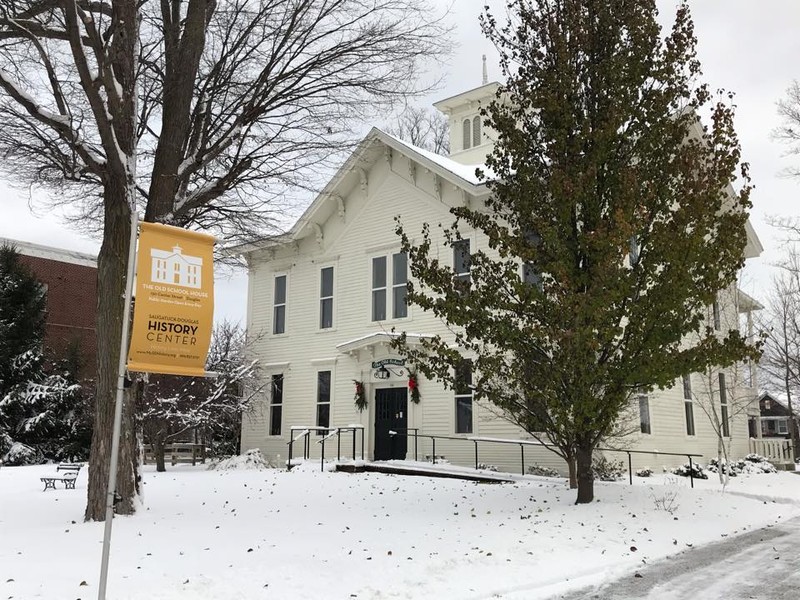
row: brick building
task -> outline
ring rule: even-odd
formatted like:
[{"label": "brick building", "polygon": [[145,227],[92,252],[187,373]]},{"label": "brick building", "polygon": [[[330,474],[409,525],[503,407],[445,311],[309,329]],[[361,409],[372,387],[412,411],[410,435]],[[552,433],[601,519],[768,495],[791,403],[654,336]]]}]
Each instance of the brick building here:
[{"label": "brick building", "polygon": [[0,238],[0,243],[14,246],[21,257],[21,261],[31,268],[38,280],[47,287],[47,310],[45,347],[53,351],[55,357],[63,357],[71,345],[77,344],[83,367],[81,377],[93,377],[95,369],[96,345],[95,320],[97,299],[97,261],[95,256],[11,239]]}]

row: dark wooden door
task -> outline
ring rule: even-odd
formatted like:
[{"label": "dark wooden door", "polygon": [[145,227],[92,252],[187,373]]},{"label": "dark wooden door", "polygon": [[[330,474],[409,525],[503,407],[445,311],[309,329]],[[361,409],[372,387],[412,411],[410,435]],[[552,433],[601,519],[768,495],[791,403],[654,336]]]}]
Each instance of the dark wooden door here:
[{"label": "dark wooden door", "polygon": [[[376,389],[376,406],[374,460],[380,460],[405,459],[407,450],[407,388],[392,388]],[[395,431],[400,435],[390,435],[390,431]]]}]

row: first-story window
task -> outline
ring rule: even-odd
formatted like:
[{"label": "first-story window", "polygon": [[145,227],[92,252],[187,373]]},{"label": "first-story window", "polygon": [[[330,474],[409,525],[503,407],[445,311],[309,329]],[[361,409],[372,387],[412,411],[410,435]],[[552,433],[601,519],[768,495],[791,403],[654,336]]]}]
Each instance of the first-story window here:
[{"label": "first-story window", "polygon": [[686,428],[686,434],[690,436],[695,436],[695,428],[693,412],[693,395],[690,375],[683,375],[682,379]]},{"label": "first-story window", "polygon": [[[317,405],[316,426],[327,428],[330,426],[330,409],[331,387],[331,371],[319,371],[317,378]],[[321,435],[325,432],[317,432]]]},{"label": "first-story window", "polygon": [[787,420],[779,420],[778,423],[778,433],[781,434],[788,434],[788,424]]},{"label": "first-story window", "polygon": [[270,421],[270,425],[269,434],[273,436],[281,436],[282,414],[283,394],[284,378],[283,374],[273,374],[271,381]]},{"label": "first-story window", "polygon": [[719,381],[720,405],[721,410],[720,417],[723,437],[730,437],[729,419],[726,384],[724,373],[718,373]]},{"label": "first-story window", "polygon": [[640,421],[640,427],[641,433],[651,434],[651,425],[648,396],[644,395],[640,395],[638,398]]},{"label": "first-story window", "polygon": [[456,423],[455,432],[468,434],[473,432],[473,400],[472,377],[472,364],[470,360],[465,359],[456,366],[455,373],[455,401]]}]

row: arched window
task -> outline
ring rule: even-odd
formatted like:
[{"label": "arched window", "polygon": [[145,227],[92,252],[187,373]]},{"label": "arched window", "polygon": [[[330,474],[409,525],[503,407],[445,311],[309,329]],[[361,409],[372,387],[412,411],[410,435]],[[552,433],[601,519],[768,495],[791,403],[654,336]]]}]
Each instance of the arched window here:
[{"label": "arched window", "polygon": [[472,144],[474,148],[481,144],[481,121],[479,116],[474,117],[472,126],[473,130],[473,140]]},{"label": "arched window", "polygon": [[463,149],[465,150],[470,148],[470,144],[471,138],[470,128],[471,124],[470,119],[465,119],[463,122]]}]

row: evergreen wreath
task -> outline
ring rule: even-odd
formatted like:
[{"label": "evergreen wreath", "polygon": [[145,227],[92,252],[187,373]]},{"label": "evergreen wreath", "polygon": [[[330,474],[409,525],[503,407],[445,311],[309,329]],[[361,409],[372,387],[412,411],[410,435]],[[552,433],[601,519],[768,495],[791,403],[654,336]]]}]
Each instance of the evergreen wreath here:
[{"label": "evergreen wreath", "polygon": [[419,404],[421,397],[419,389],[419,385],[418,378],[416,370],[409,370],[408,385],[409,393],[410,391],[411,401],[415,404]]},{"label": "evergreen wreath", "polygon": [[356,408],[361,412],[367,408],[368,403],[365,394],[364,385],[363,381],[359,381],[354,379],[353,381],[355,385],[355,391],[354,400]]}]

